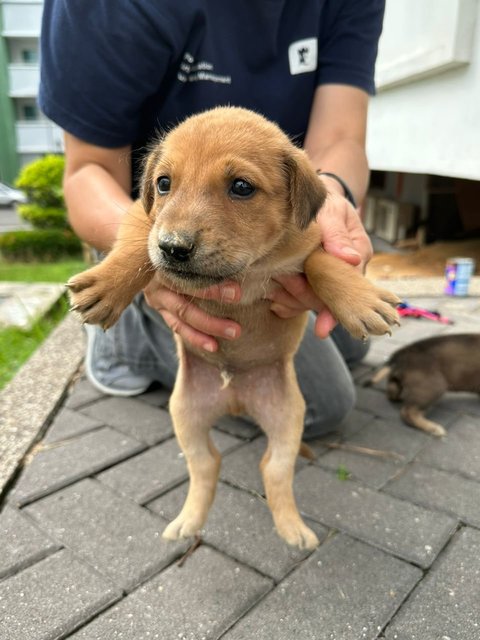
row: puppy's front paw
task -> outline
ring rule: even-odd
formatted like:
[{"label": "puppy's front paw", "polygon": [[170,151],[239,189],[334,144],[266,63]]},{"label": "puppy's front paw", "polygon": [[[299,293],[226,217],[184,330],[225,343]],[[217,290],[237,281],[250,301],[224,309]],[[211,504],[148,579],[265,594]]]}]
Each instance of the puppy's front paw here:
[{"label": "puppy's front paw", "polygon": [[399,318],[396,307],[400,302],[399,298],[387,290],[379,288],[364,279],[352,298],[339,305],[341,309],[340,313],[336,314],[340,323],[356,338],[366,339],[369,334],[376,335],[391,334],[391,326],[399,323]]},{"label": "puppy's front paw", "polygon": [[91,324],[97,324],[106,329],[112,326],[116,322],[127,305],[121,298],[115,284],[108,279],[103,272],[101,264],[71,278],[67,283],[72,311],[78,312],[83,322]]}]

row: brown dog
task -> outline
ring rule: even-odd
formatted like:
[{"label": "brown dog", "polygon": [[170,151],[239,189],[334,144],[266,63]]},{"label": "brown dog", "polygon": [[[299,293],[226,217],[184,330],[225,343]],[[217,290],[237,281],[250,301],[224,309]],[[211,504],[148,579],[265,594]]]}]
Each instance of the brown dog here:
[{"label": "brown dog", "polygon": [[373,385],[388,375],[387,396],[391,401],[402,401],[401,416],[408,425],[421,429],[437,436],[443,436],[447,433],[441,425],[426,418],[424,412],[447,391],[464,391],[480,394],[480,334],[457,334],[459,335],[438,336],[413,343],[395,352],[390,358],[386,366],[379,370],[370,380]]},{"label": "brown dog", "polygon": [[242,284],[242,300],[238,305],[195,299],[196,304],[215,316],[232,318],[242,324],[242,336],[236,341],[219,340],[219,350],[213,354],[194,348],[177,336],[179,371],[169,404],[175,431],[189,468],[190,486],[185,505],[177,518],[167,526],[163,536],[172,539],[191,536],[203,526],[214,497],[221,459],[208,434],[211,427],[222,414],[249,414],[268,435],[268,447],[261,464],[267,498],[278,532],[289,544],[311,549],[319,543],[315,535],[303,522],[296,507],[292,489],[294,466],[302,435],[305,406],[296,379],[292,361],[305,329],[307,314],[286,320],[273,314],[265,294],[275,286],[271,276],[304,271],[313,288],[335,316],[355,337],[363,338],[369,333],[384,334],[397,319],[395,296],[370,284],[355,268],[317,249],[320,242],[315,226],[309,226],[325,199],[324,189],[306,157],[274,124],[245,109],[219,108],[187,119],[153,149],[145,166],[141,196],[121,226],[116,244],[104,262],[69,281],[72,303],[85,322],[111,326],[134,297],[154,276],[172,289],[186,293],[230,278]]}]

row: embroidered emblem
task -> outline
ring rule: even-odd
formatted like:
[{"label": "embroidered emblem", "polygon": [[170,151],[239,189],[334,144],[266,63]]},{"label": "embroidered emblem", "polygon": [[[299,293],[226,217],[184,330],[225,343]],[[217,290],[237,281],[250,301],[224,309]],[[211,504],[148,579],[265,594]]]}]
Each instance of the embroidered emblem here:
[{"label": "embroidered emblem", "polygon": [[295,75],[314,71],[317,67],[318,49],[317,38],[309,38],[293,42],[289,47],[288,52],[290,71],[291,75]]}]

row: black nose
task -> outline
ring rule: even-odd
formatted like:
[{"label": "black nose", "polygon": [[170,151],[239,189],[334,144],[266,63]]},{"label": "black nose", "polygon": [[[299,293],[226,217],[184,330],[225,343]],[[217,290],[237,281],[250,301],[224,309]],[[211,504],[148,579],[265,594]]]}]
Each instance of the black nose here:
[{"label": "black nose", "polygon": [[195,248],[195,244],[190,239],[174,237],[165,237],[159,241],[159,247],[165,258],[168,262],[185,262],[189,260],[193,254]]}]

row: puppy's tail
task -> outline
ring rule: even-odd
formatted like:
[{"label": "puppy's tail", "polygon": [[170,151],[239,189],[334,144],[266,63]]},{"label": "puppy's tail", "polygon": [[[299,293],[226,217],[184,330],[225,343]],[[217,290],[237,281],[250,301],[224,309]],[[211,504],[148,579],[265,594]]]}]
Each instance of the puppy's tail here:
[{"label": "puppy's tail", "polygon": [[390,374],[391,368],[388,364],[376,372],[372,377],[365,381],[363,386],[371,386],[377,384]]}]

